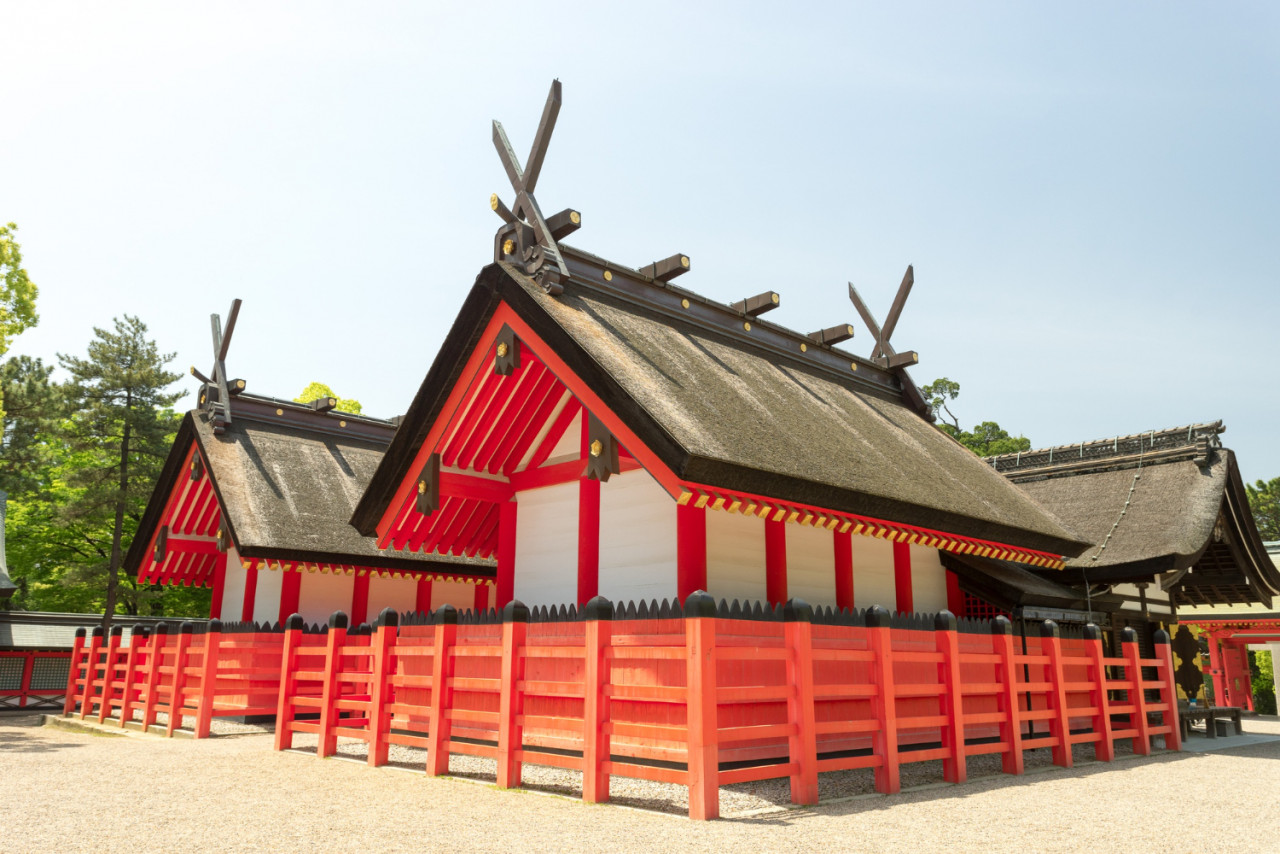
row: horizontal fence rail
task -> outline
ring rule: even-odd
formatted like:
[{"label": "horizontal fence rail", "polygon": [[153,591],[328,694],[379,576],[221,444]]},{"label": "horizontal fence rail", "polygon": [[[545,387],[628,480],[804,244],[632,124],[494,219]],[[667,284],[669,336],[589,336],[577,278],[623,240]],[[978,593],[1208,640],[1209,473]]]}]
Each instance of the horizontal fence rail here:
[{"label": "horizontal fence rail", "polygon": [[0,710],[26,709],[33,710],[63,708],[71,655],[68,651],[40,651],[2,650],[0,654]]}]

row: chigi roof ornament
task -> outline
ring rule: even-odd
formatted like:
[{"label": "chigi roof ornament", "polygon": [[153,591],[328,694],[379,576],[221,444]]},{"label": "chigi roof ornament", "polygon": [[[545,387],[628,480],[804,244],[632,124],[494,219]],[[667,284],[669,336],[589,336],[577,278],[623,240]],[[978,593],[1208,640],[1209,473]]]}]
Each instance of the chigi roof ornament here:
[{"label": "chigi roof ornament", "polygon": [[866,325],[875,343],[869,359],[885,368],[898,374],[908,400],[914,408],[930,421],[935,419],[920,391],[906,371],[907,367],[917,364],[919,355],[914,351],[897,352],[889,341],[914,283],[913,267],[909,264],[883,326],[879,325],[852,283],[848,284],[849,297]]},{"label": "chigi roof ornament", "polygon": [[231,423],[230,398],[246,390],[246,382],[242,379],[227,380],[225,361],[242,301],[235,298],[228,313],[225,331],[217,313],[211,315],[212,340],[214,355],[213,378],[208,377],[192,366],[189,372],[203,383],[199,396],[199,406],[210,414],[214,435],[222,435]]}]

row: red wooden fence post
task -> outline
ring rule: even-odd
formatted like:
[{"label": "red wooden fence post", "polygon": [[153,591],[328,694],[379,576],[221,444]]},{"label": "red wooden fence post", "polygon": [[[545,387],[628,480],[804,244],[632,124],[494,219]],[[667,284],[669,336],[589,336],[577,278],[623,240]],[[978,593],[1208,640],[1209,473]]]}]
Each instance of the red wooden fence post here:
[{"label": "red wooden fence post", "polygon": [[1020,774],[1024,773],[1024,761],[1017,681],[1017,672],[1011,622],[1005,616],[998,616],[992,623],[992,638],[994,649],[1000,660],[998,666],[1001,688],[1000,696],[1004,720],[1001,725],[1002,739],[1005,749],[1002,758],[1003,773]]},{"label": "red wooden fence post", "polygon": [[1106,670],[1102,637],[1102,633],[1098,626],[1088,623],[1083,632],[1092,675],[1091,706],[1096,710],[1093,723],[1094,732],[1100,737],[1094,742],[1095,758],[1102,761],[1113,761],[1115,753]]},{"label": "red wooden fence post", "polygon": [[431,703],[429,714],[428,753],[426,771],[429,776],[446,775],[449,769],[449,750],[451,730],[449,715],[452,705],[452,680],[454,669],[453,647],[456,641],[457,629],[457,611],[453,606],[446,604],[435,612],[435,638],[432,671]]},{"label": "red wooden fence post", "polygon": [[132,629],[127,660],[124,687],[120,708],[120,727],[124,728],[132,719],[134,708],[141,696],[141,690],[137,684],[140,659],[147,653],[147,643],[150,633],[149,628],[136,626]]},{"label": "red wooden fence post", "polygon": [[379,614],[377,630],[372,639],[371,696],[369,719],[369,738],[368,763],[373,766],[383,765],[388,761],[389,745],[388,736],[391,726],[391,714],[386,707],[393,699],[390,682],[391,664],[398,637],[398,614],[393,608],[387,607]]},{"label": "red wooden fence post", "polygon": [[1164,685],[1161,689],[1162,698],[1165,708],[1163,715],[1164,724],[1171,730],[1166,736],[1166,743],[1171,750],[1182,751],[1182,733],[1177,710],[1177,695],[1174,678],[1175,671],[1170,644],[1170,636],[1165,630],[1159,629],[1154,632],[1153,638],[1157,657],[1164,662],[1163,679]]},{"label": "red wooden fence post", "polygon": [[527,607],[516,598],[503,606],[502,649],[497,767],[497,786],[501,788],[520,787],[522,778],[522,761],[520,756],[523,746],[523,728],[521,721],[523,710],[523,695],[519,687],[524,675],[523,651],[525,644],[529,614]]},{"label": "red wooden fence post", "polygon": [[610,795],[610,775],[607,769],[611,754],[608,687],[611,680],[611,662],[609,655],[612,639],[613,605],[608,599],[598,596],[590,600],[585,607],[584,731],[583,799],[590,803],[608,802]]},{"label": "red wooden fence post", "polygon": [[897,793],[900,789],[899,751],[897,729],[896,686],[894,675],[891,630],[889,626],[890,613],[881,606],[874,606],[866,612],[868,646],[874,657],[872,672],[878,690],[872,702],[878,726],[873,738],[873,752],[883,760],[875,769],[875,787],[881,793]]},{"label": "red wooden fence post", "polygon": [[31,684],[36,656],[34,652],[28,652],[24,654],[22,673],[20,677],[19,686],[18,704],[20,709],[26,707],[31,694]]},{"label": "red wooden fence post", "polygon": [[141,731],[147,733],[155,721],[164,650],[167,639],[168,623],[162,622],[155,625],[154,636],[148,650],[146,679],[142,691],[142,714]]},{"label": "red wooden fence post", "polygon": [[117,678],[117,661],[122,640],[123,627],[117,624],[112,626],[108,643],[102,682],[102,693],[98,716],[98,723],[104,723],[106,718],[110,711],[112,698],[119,691],[119,682]]},{"label": "red wooden fence post", "polygon": [[947,720],[943,733],[943,746],[949,750],[949,756],[943,760],[944,781],[961,784],[967,780],[967,760],[963,706],[963,684],[961,676],[957,618],[950,611],[942,610],[935,618],[935,645],[942,658],[939,667],[940,682],[944,687],[941,710]]},{"label": "red wooden fence post", "polygon": [[715,648],[717,621],[715,601],[708,593],[698,590],[685,599],[684,624],[686,640],[688,756],[689,815],[691,819],[703,820],[719,818],[719,753],[717,687]]},{"label": "red wooden fence post", "polygon": [[216,695],[216,682],[221,640],[221,620],[213,619],[208,622],[204,639],[204,648],[201,664],[199,693],[196,706],[197,710],[194,738],[207,738],[210,732],[214,700]]},{"label": "red wooden fence post", "polygon": [[86,658],[85,689],[82,695],[79,717],[82,721],[90,713],[98,684],[98,675],[99,656],[102,649],[102,640],[104,633],[101,626],[96,626],[91,630],[88,654]]},{"label": "red wooden fence post", "polygon": [[787,681],[792,689],[788,696],[788,721],[793,729],[789,739],[789,758],[797,767],[790,777],[791,801],[796,804],[816,804],[819,798],[818,785],[813,650],[812,639],[812,608],[803,600],[793,598],[786,603],[783,612],[785,641],[788,653],[787,662]]},{"label": "red wooden fence post", "polygon": [[346,642],[348,622],[347,615],[341,611],[335,611],[329,619],[322,687],[317,754],[321,758],[331,756],[336,752],[337,738],[334,730],[337,725],[338,712],[336,705],[340,692],[338,677],[341,671],[342,657]]},{"label": "red wooden fence post", "polygon": [[1042,650],[1049,660],[1046,668],[1051,687],[1050,698],[1055,715],[1050,721],[1051,735],[1057,739],[1057,745],[1052,748],[1052,760],[1054,764],[1068,768],[1073,767],[1073,754],[1070,736],[1070,717],[1067,702],[1065,669],[1062,658],[1062,647],[1059,628],[1053,620],[1045,620],[1041,626],[1041,644]]},{"label": "red wooden fence post", "polygon": [[183,722],[182,708],[184,707],[189,661],[189,649],[194,628],[190,621],[184,621],[180,624],[173,665],[168,722],[166,728],[166,736],[171,737],[175,729],[179,728]]},{"label": "red wooden fence post", "polygon": [[74,709],[76,701],[79,673],[82,663],[87,632],[85,628],[81,627],[76,630],[70,662],[66,694],[64,698],[63,715],[68,717]]},{"label": "red wooden fence post", "polygon": [[292,724],[295,716],[293,700],[297,692],[297,651],[301,644],[304,622],[302,617],[295,613],[285,621],[282,649],[280,683],[274,745],[275,750],[285,750],[292,747],[293,731]]},{"label": "red wooden fence post", "polygon": [[1125,660],[1126,680],[1129,684],[1128,691],[1132,708],[1132,728],[1138,732],[1132,739],[1134,754],[1149,755],[1151,750],[1145,693],[1142,688],[1142,677],[1138,644],[1135,629],[1126,626],[1121,633],[1123,656]]}]

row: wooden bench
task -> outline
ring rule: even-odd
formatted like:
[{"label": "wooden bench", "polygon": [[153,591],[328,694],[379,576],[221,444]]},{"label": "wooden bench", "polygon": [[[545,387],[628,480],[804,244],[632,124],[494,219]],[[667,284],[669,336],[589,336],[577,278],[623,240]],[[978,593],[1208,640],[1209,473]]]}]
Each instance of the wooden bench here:
[{"label": "wooden bench", "polygon": [[1204,722],[1207,737],[1216,738],[1218,734],[1216,725],[1217,721],[1230,721],[1234,724],[1235,734],[1242,735],[1241,709],[1234,707],[1200,706],[1191,706],[1184,701],[1179,702],[1179,721],[1183,739],[1187,738],[1191,731],[1193,722]]}]

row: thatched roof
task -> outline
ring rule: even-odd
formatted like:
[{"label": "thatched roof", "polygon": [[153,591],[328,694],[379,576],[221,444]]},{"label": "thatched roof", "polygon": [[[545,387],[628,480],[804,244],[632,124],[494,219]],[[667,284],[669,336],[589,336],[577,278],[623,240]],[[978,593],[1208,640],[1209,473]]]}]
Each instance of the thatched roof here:
[{"label": "thatched roof", "polygon": [[243,394],[232,402],[233,421],[223,435],[215,435],[206,412],[195,410],[185,416],[163,472],[126,559],[126,568],[136,572],[178,478],[186,476],[182,465],[193,442],[199,449],[232,539],[242,557],[383,568],[492,575],[493,561],[458,556],[378,550],[373,540],[360,534],[347,521],[379,463],[395,429],[392,423],[339,412],[317,412],[295,403]]},{"label": "thatched roof", "polygon": [[606,285],[599,270],[619,267],[563,246],[575,274],[559,296],[551,296],[516,269],[503,263],[484,268],[351,521],[363,532],[372,533],[499,303],[507,303],[563,361],[682,480],[1059,554],[1078,554],[1085,542],[962,446],[938,431],[904,400],[901,377],[870,362],[661,282],[637,282],[634,270]]},{"label": "thatched roof", "polygon": [[[1067,576],[1097,581],[1148,578],[1162,573],[1179,572],[1166,580],[1189,603],[1219,601],[1259,601],[1280,592],[1280,575],[1267,556],[1249,511],[1234,452],[1222,447],[1218,435],[1224,431],[1221,421],[990,458],[988,463],[1095,545],[1082,555],[1066,560]],[[1218,591],[1196,589],[1209,581]]]}]

